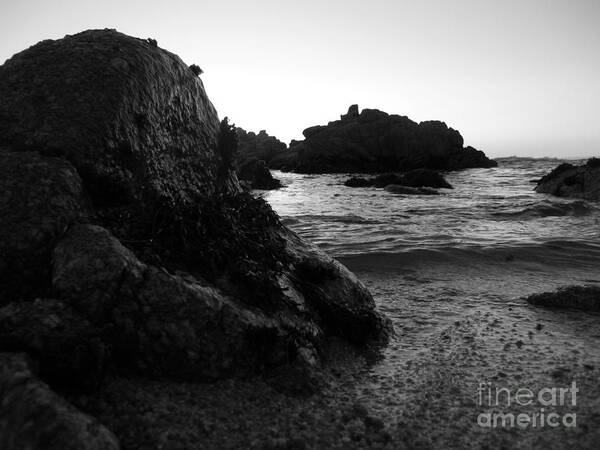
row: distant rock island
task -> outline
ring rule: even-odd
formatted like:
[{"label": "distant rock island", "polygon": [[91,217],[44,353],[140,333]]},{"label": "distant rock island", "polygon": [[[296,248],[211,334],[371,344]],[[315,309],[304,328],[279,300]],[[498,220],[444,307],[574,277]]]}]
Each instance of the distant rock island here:
[{"label": "distant rock island", "polygon": [[358,105],[352,105],[340,119],[325,126],[319,125],[304,129],[304,141],[292,141],[287,152],[281,148],[276,152],[263,155],[269,167],[273,169],[291,170],[301,173],[380,173],[425,168],[440,170],[455,170],[479,167],[494,167],[498,164],[486,156],[483,152],[470,147],[463,147],[463,139],[459,132],[438,121],[428,121],[417,123],[404,116],[391,115],[376,109],[364,109],[359,112]]},{"label": "distant rock island", "polygon": [[595,201],[600,200],[600,158],[591,158],[583,165],[578,166],[568,163],[561,164],[548,174],[538,181],[535,191],[541,193],[546,193],[561,197],[572,197]]}]

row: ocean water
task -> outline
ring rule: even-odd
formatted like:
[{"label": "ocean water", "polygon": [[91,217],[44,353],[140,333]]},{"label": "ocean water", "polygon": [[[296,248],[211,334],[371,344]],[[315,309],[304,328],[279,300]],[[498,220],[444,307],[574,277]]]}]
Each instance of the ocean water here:
[{"label": "ocean water", "polygon": [[[274,171],[274,175],[283,182],[285,188],[260,193],[280,216],[285,224],[309,241],[314,243],[359,274],[381,299],[380,306],[394,316],[398,299],[422,295],[420,299],[455,297],[454,308],[470,304],[469,299],[487,299],[487,303],[498,301],[504,303],[531,293],[550,290],[563,285],[600,283],[600,204],[577,199],[560,198],[534,192],[535,181],[564,161],[555,159],[503,158],[497,168],[475,169],[446,173],[445,177],[455,189],[441,189],[439,196],[398,195],[376,188],[350,188],[343,185],[347,175],[306,175]],[[387,288],[383,298],[379,291]],[[424,311],[432,318],[431,311]]]},{"label": "ocean water", "polygon": [[307,175],[273,172],[286,186],[282,189],[262,194],[289,227],[337,258],[400,255],[407,257],[436,259],[470,254],[478,258],[511,254],[516,258],[546,257],[548,262],[577,251],[595,257],[600,229],[600,205],[579,200],[558,198],[533,192],[535,181],[563,161],[552,159],[509,158],[499,160],[499,168],[466,170],[444,174],[454,189],[441,189],[441,196],[419,196],[399,195],[373,188],[349,188],[342,185],[347,175]]},{"label": "ocean water", "polygon": [[[600,359],[600,313],[546,309],[527,305],[524,296],[572,284],[600,284],[600,204],[576,199],[563,199],[533,192],[534,182],[562,162],[555,159],[501,158],[498,168],[466,170],[444,174],[454,189],[442,189],[439,196],[402,196],[374,188],[351,188],[343,186],[346,175],[308,175],[274,172],[286,187],[276,191],[260,192],[289,227],[347,265],[370,289],[380,310],[392,321],[396,333],[378,361],[364,370],[350,389],[395,430],[430,426],[416,437],[428,436],[425,447],[442,448],[449,435],[458,435],[457,447],[478,447],[504,439],[509,446],[532,439],[550,448],[559,448],[569,442],[583,448],[594,446],[600,432],[595,425],[600,409],[599,377]],[[583,402],[579,405],[580,422],[595,428],[593,433],[555,435],[548,430],[529,435],[498,434],[491,438],[475,426],[480,407],[474,406],[477,382],[484,380],[510,387],[541,388],[579,380]],[[453,411],[454,417],[432,414],[432,397],[440,408]]]},{"label": "ocean water", "polygon": [[[378,188],[350,188],[343,185],[346,175],[308,175],[274,172],[286,187],[261,193],[289,227],[344,263],[370,285],[382,309],[393,317],[405,309],[397,303],[413,297],[421,302],[431,299],[436,310],[448,297],[455,299],[445,310],[446,315],[460,315],[476,301],[478,305],[503,304],[532,293],[554,289],[563,285],[600,283],[600,204],[577,199],[567,199],[534,192],[534,182],[564,161],[553,159],[506,158],[500,160],[497,168],[466,170],[444,174],[454,189],[441,189],[439,196],[397,195]],[[428,321],[436,321],[436,311],[427,308],[422,311]]]}]

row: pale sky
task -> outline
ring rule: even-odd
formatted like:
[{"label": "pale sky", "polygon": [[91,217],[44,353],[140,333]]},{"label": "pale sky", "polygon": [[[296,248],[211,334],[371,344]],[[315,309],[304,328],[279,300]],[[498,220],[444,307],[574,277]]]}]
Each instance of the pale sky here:
[{"label": "pale sky", "polygon": [[229,116],[237,125],[255,131],[263,129],[285,141],[300,137],[304,128],[339,118],[351,103],[408,116],[414,120],[440,119],[461,132],[467,144],[483,150],[490,156],[587,156],[600,154],[600,0],[365,0],[301,1],[271,0],[172,1],[2,0],[0,7],[0,62],[42,39],[55,38],[92,28],[113,28],[136,37],[157,39],[159,46],[180,55],[187,64],[197,63],[205,72],[202,76],[208,94],[221,116]]}]

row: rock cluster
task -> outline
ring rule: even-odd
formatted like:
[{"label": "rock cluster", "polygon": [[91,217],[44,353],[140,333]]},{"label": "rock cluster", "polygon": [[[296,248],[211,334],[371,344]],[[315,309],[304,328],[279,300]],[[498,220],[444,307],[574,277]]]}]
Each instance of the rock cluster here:
[{"label": "rock cluster", "polygon": [[235,131],[238,138],[238,160],[243,161],[249,159],[255,159],[264,161],[268,164],[275,158],[287,151],[287,145],[279,140],[275,137],[268,134],[265,130],[261,130],[258,134],[253,132],[248,132],[238,126]]},{"label": "rock cluster", "polygon": [[[353,172],[357,173],[374,172],[405,171],[418,168],[426,168],[438,170],[455,170],[476,167],[495,167],[498,163],[487,158],[484,153],[471,147],[463,147],[463,139],[459,132],[438,121],[429,121],[417,123],[404,116],[393,115],[374,109],[363,109],[359,114],[358,105],[351,105],[347,114],[325,126],[319,125],[308,128],[303,132],[305,139],[301,141],[292,141],[286,155],[285,164],[297,172],[304,173],[332,173]],[[276,161],[271,163],[270,168],[281,168],[282,162]]]},{"label": "rock cluster", "polygon": [[368,178],[360,177],[352,177],[345,181],[344,185],[350,187],[373,187],[384,188],[391,185],[413,188],[412,193],[418,193],[420,188],[441,188],[452,189],[453,187],[447,182],[443,176],[434,170],[426,169],[416,169],[401,174],[393,173],[387,173]]},{"label": "rock cluster", "polygon": [[[318,365],[324,340],[333,335],[361,345],[386,338],[388,323],[375,309],[373,299],[363,284],[344,267],[285,228],[267,204],[243,191],[233,170],[237,138],[227,121],[220,122],[199,78],[178,57],[145,40],[133,38],[111,30],[91,30],[58,40],[46,40],[12,57],[0,69],[0,275],[0,352],[0,388],[4,399],[0,408],[1,448],[42,448],[37,434],[26,431],[35,426],[52,438],[43,448],[116,448],[118,444],[110,432],[51,392],[45,383],[62,392],[94,389],[106,373],[195,381],[247,375],[289,366],[309,370]],[[23,353],[36,362],[37,372],[31,370]]]},{"label": "rock cluster", "polygon": [[563,163],[558,166],[551,172],[540,179],[537,183],[535,191],[541,193],[546,193],[561,197],[573,197],[596,201],[600,200],[600,159],[596,158],[591,158],[584,165],[576,166],[569,163]]}]

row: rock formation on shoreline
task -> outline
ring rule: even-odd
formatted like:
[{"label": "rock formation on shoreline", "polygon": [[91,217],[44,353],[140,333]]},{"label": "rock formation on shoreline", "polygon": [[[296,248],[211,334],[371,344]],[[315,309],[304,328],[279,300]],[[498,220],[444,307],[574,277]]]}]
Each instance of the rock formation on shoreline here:
[{"label": "rock formation on shoreline", "polygon": [[261,130],[258,134],[251,131],[247,131],[237,126],[236,131],[239,143],[238,160],[238,166],[247,161],[255,159],[264,161],[270,169],[292,170],[295,164],[295,153],[288,150],[288,146],[274,136],[270,136],[265,130]]},{"label": "rock formation on shoreline", "polygon": [[346,114],[325,126],[319,125],[304,129],[304,141],[292,141],[285,156],[271,162],[270,168],[281,169],[284,165],[288,168],[301,173],[335,173],[352,172],[356,173],[402,171],[423,168],[438,170],[455,170],[478,167],[495,167],[498,163],[487,158],[484,153],[471,147],[463,147],[463,139],[459,132],[438,121],[414,122],[407,117],[389,114],[375,109],[364,109],[359,113],[358,105],[352,105]]},{"label": "rock formation on shoreline", "polygon": [[275,189],[281,187],[280,181],[273,178],[269,169],[269,165],[272,160],[287,151],[287,146],[276,138],[267,134],[265,130],[262,130],[257,134],[253,132],[247,132],[238,126],[235,131],[238,139],[238,150],[236,156],[236,170],[239,180],[247,183],[251,189],[261,189],[266,190]]},{"label": "rock formation on shoreline", "polygon": [[268,134],[265,130],[261,130],[258,134],[251,131],[247,132],[242,128],[236,127],[235,131],[238,138],[238,158],[242,161],[249,159],[253,159],[262,160],[269,164],[273,158],[276,158],[287,150],[287,145],[279,140],[275,137]]},{"label": "rock formation on shoreline", "polygon": [[[267,204],[242,190],[233,169],[237,142],[235,132],[226,121],[220,122],[198,76],[175,55],[149,43],[111,30],[91,30],[58,40],[46,40],[10,58],[0,69],[0,208],[4,213],[0,223],[0,349],[0,389],[12,396],[0,409],[0,427],[14,449],[29,445],[23,426],[47,408],[58,411],[51,426],[58,444],[68,439],[74,448],[116,448],[110,432],[95,424],[95,437],[89,437],[89,417],[67,404],[32,374],[18,355],[24,352],[37,363],[40,378],[56,390],[93,390],[107,372],[154,378],[199,381],[254,374],[289,366],[309,376],[319,363],[323,343],[330,337],[340,337],[359,345],[385,340],[389,323],[375,310],[373,299],[363,284],[343,266],[285,228]],[[29,379],[44,398],[38,411],[24,412],[23,422],[11,425],[18,402],[29,402],[30,390],[12,389],[15,379]]]},{"label": "rock formation on shoreline", "polygon": [[569,163],[563,163],[558,166],[551,172],[540,179],[537,183],[535,191],[539,193],[546,193],[561,197],[573,197],[596,201],[600,200],[600,159],[596,158],[591,158],[584,165],[576,166]]}]

